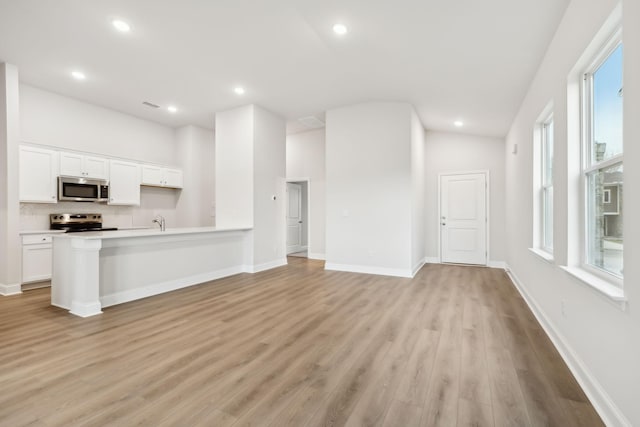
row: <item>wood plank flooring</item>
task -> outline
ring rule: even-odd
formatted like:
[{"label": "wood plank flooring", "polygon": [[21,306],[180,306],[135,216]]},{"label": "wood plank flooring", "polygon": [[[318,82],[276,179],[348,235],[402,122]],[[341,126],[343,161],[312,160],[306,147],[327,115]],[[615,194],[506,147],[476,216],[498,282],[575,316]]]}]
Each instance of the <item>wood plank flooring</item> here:
[{"label": "wood plank flooring", "polygon": [[49,289],[39,289],[0,299],[0,426],[278,426],[599,426],[603,423],[504,272],[496,269],[427,264],[413,280],[325,271],[322,262],[292,257],[287,266],[254,275],[243,274],[166,294],[105,309],[104,314],[83,320],[49,305]]}]

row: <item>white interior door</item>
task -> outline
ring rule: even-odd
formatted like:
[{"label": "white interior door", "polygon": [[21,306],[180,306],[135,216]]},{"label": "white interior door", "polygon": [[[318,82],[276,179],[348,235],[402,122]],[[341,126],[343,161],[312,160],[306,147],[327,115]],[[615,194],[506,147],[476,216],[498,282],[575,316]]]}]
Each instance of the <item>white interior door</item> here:
[{"label": "white interior door", "polygon": [[301,203],[302,189],[300,184],[287,183],[287,254],[293,253],[301,251],[302,235],[302,214]]},{"label": "white interior door", "polygon": [[454,263],[487,265],[487,211],[486,192],[487,178],[485,173],[474,173],[472,174],[462,174],[442,175],[440,181],[440,209],[441,261],[445,263]]}]

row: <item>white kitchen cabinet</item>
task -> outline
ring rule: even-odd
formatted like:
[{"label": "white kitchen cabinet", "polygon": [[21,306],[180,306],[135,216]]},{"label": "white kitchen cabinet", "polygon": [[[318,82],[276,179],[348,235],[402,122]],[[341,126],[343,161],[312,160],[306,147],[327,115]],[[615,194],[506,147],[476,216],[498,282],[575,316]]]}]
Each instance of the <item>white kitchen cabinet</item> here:
[{"label": "white kitchen cabinet", "polygon": [[169,169],[168,167],[165,171],[165,186],[175,188],[183,188],[183,174],[182,170],[176,169]]},{"label": "white kitchen cabinet", "polygon": [[21,145],[19,151],[19,198],[21,202],[44,203],[57,203],[58,154],[56,151],[25,145]]},{"label": "white kitchen cabinet", "polygon": [[183,170],[167,168],[153,165],[142,165],[142,185],[175,188],[183,188]]},{"label": "white kitchen cabinet", "polygon": [[60,166],[59,170],[61,175],[97,179],[109,179],[109,162],[107,158],[85,155],[77,153],[64,152],[60,152],[59,155]]},{"label": "white kitchen cabinet", "polygon": [[22,283],[26,283],[37,282],[51,279],[52,273],[52,239],[51,235],[41,234],[27,235],[22,237]]},{"label": "white kitchen cabinet", "polygon": [[141,166],[137,163],[118,160],[110,160],[110,167],[109,200],[108,204],[113,205],[140,205]]}]

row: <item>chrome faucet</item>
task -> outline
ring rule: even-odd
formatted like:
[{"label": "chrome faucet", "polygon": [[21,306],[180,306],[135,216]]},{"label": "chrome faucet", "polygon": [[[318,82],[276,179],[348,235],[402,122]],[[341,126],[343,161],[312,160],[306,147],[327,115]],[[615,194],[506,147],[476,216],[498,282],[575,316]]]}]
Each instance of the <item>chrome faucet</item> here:
[{"label": "chrome faucet", "polygon": [[156,223],[160,226],[160,228],[161,231],[165,231],[165,218],[161,215],[157,215],[153,221],[151,222]]}]

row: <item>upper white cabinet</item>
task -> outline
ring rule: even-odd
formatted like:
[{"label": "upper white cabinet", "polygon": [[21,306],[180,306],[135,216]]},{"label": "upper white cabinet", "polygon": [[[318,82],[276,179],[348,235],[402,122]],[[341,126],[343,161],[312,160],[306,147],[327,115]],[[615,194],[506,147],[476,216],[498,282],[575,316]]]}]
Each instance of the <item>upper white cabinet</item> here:
[{"label": "upper white cabinet", "polygon": [[140,197],[141,171],[140,164],[136,163],[118,160],[110,160],[110,167],[109,200],[108,204],[113,205],[140,205]]},{"label": "upper white cabinet", "polygon": [[183,188],[183,170],[167,168],[153,165],[142,165],[142,185],[153,186],[177,188]]},{"label": "upper white cabinet", "polygon": [[59,167],[60,175],[99,179],[109,179],[109,162],[106,158],[67,152],[59,152],[60,169]]},{"label": "upper white cabinet", "polygon": [[19,156],[19,198],[21,202],[50,203],[57,203],[58,154],[56,151],[24,145],[21,145]]}]

